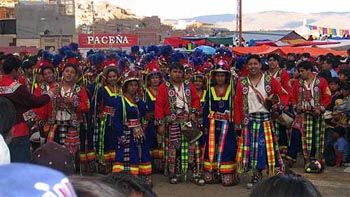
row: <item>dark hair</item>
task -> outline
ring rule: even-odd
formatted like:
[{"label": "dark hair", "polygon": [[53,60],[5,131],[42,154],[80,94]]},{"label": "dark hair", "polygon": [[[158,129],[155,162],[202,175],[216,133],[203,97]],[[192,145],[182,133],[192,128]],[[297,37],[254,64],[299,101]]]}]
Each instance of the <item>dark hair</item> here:
[{"label": "dark hair", "polygon": [[339,78],[337,77],[332,77],[329,81],[329,85],[331,83],[335,83],[339,85],[341,84]]},{"label": "dark hair", "polygon": [[23,69],[28,69],[34,67],[35,63],[32,61],[28,59],[24,59],[26,60],[23,60],[21,67]]},{"label": "dark hair", "polygon": [[143,180],[138,177],[136,177],[125,171],[122,171],[122,172],[110,174],[106,177],[105,176],[104,181],[108,182],[116,186],[120,187],[120,188],[123,192],[125,194],[129,197],[132,192],[136,192],[141,193],[145,197],[153,197],[157,196],[152,190],[149,185],[146,184]]},{"label": "dark hair", "polygon": [[311,58],[311,57],[310,53],[309,53],[305,52],[307,53],[302,53],[301,56],[305,58]]},{"label": "dark hair", "polygon": [[261,60],[260,56],[255,54],[252,54],[248,56],[246,60],[246,64],[248,64],[248,63],[251,59],[255,59],[259,61],[257,62],[261,62]]},{"label": "dark hair", "polygon": [[334,132],[336,133],[341,137],[343,137],[345,134],[345,128],[341,126],[337,126],[334,128]]},{"label": "dark hair", "polygon": [[77,76],[78,74],[78,66],[76,64],[70,63],[66,63],[64,67],[62,72],[64,72],[65,69],[69,67],[72,67],[75,71]]},{"label": "dark hair", "polygon": [[262,181],[255,186],[252,191],[250,195],[252,197],[283,197],[287,196],[310,197],[320,197],[321,195],[317,188],[308,180],[302,177],[289,174],[284,176],[280,175],[274,176]]},{"label": "dark hair", "polygon": [[19,69],[21,65],[21,61],[19,59],[12,55],[10,55],[6,57],[4,62],[3,65],[3,70],[4,74],[10,74],[13,70],[17,70]]},{"label": "dark hair", "polygon": [[104,70],[104,74],[107,79],[109,73],[112,72],[117,73],[115,74],[119,75],[118,70],[119,69],[115,66],[113,67],[111,66],[109,67]]},{"label": "dark hair", "polygon": [[267,59],[274,58],[274,60],[278,61],[279,63],[280,61],[280,56],[278,54],[274,53],[272,54],[268,54]]},{"label": "dark hair", "polygon": [[0,133],[5,139],[11,129],[15,123],[16,119],[16,110],[12,102],[6,98],[4,97],[0,97]]},{"label": "dark hair", "polygon": [[94,176],[88,176],[90,177],[84,176],[70,176],[69,179],[72,184],[77,196],[82,197],[94,197],[99,196],[112,197],[127,196],[118,190],[114,185],[105,181],[103,181],[102,177]]},{"label": "dark hair", "polygon": [[322,70],[318,75],[319,77],[324,78],[327,82],[331,81],[332,75],[330,71],[328,70]]},{"label": "dark hair", "polygon": [[298,69],[303,68],[303,69],[312,71],[313,69],[313,64],[311,62],[307,61],[303,61],[298,64]]},{"label": "dark hair", "polygon": [[346,76],[347,77],[349,77],[349,71],[347,69],[343,69],[339,71],[338,75],[342,74]]},{"label": "dark hair", "polygon": [[49,69],[54,73],[55,73],[55,71],[53,67],[49,66],[44,66],[44,67],[40,69],[40,74],[42,74],[43,76],[44,70]]},{"label": "dark hair", "polygon": [[[230,82],[230,73],[228,72],[220,72],[225,74],[225,84],[229,84]],[[221,73],[219,72],[212,72],[213,74],[212,73],[213,78],[212,83],[209,85],[213,86],[217,85],[216,79],[215,78],[217,73]]]},{"label": "dark hair", "polygon": [[345,84],[341,84],[340,90],[349,90],[349,84],[347,83],[343,83]]},{"label": "dark hair", "polygon": [[327,64],[331,64],[333,69],[337,67],[338,65],[337,64],[337,60],[336,62],[335,58],[331,57],[329,57],[325,59],[325,61]]},{"label": "dark hair", "polygon": [[179,62],[171,62],[170,66],[169,71],[172,71],[174,69],[180,69],[178,70],[184,71],[184,66]]}]

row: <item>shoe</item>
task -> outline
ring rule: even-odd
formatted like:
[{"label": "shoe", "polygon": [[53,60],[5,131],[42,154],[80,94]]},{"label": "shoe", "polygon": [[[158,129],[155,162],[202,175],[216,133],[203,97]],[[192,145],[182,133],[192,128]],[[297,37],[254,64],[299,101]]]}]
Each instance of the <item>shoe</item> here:
[{"label": "shoe", "polygon": [[174,177],[169,179],[170,184],[177,184],[179,181],[177,177]]},{"label": "shoe", "polygon": [[225,174],[221,175],[221,181],[223,186],[232,186],[237,185],[240,181],[238,174],[235,172],[232,174]]},{"label": "shoe", "polygon": [[213,172],[209,172],[205,171],[203,175],[203,180],[204,178],[205,183],[210,184],[220,183],[218,182],[220,181],[218,176],[217,173]]},{"label": "shoe", "polygon": [[251,181],[246,185],[248,189],[250,189],[254,187],[254,185],[255,185],[262,180],[262,172],[260,171],[261,172],[253,173],[255,174],[251,177]]}]

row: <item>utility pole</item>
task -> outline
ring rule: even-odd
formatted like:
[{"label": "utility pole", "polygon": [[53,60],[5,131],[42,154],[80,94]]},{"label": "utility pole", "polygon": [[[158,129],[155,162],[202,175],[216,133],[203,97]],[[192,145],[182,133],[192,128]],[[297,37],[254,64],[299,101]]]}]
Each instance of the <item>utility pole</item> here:
[{"label": "utility pole", "polygon": [[92,0],[91,3],[91,7],[92,11],[91,9],[92,13],[92,29],[93,39],[94,37],[93,42],[93,49],[95,49],[95,18],[94,14],[95,16],[94,7],[94,1]]},{"label": "utility pole", "polygon": [[242,0],[237,0],[237,6],[236,23],[236,31],[238,32],[239,36],[239,42],[238,46],[241,46],[243,41],[242,32]]}]

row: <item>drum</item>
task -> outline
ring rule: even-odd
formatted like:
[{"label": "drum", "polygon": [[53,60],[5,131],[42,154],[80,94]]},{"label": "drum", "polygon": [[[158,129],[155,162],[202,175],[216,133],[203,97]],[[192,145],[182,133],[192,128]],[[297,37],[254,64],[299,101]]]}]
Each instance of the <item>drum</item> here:
[{"label": "drum", "polygon": [[198,124],[191,121],[187,121],[189,122],[185,122],[181,127],[181,130],[185,137],[188,139],[189,143],[193,143],[199,139],[203,134],[203,133],[200,127],[198,127]]}]

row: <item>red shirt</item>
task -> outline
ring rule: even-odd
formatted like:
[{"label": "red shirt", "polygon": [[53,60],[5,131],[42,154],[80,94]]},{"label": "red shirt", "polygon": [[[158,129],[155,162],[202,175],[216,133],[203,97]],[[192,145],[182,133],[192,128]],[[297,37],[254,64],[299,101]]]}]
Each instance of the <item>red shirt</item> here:
[{"label": "red shirt", "polygon": [[26,89],[26,87],[15,81],[12,77],[4,74],[0,80],[0,96],[6,97],[8,99],[13,103],[16,109],[16,122],[14,127],[14,131],[13,133],[14,137],[25,136],[29,135],[29,130],[22,114],[33,108],[41,107],[49,103],[50,99],[49,95],[35,96],[29,93]]}]

